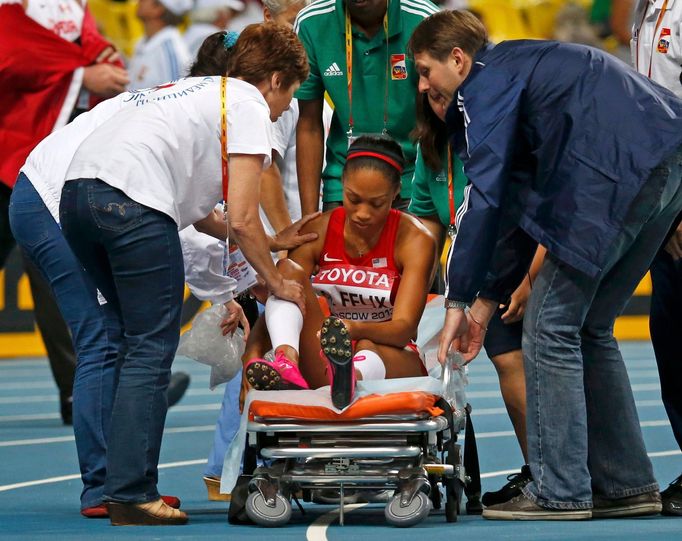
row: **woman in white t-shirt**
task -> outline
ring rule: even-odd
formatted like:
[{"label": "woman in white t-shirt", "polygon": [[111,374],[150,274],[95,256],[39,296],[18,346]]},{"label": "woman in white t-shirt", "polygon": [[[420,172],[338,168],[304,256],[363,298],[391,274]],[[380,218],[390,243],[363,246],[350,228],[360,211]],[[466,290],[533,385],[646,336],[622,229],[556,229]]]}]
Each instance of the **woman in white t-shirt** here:
[{"label": "woman in white t-shirt", "polygon": [[[60,311],[69,328],[77,357],[76,373],[73,388],[73,420],[83,488],[81,495],[81,515],[91,518],[107,517],[107,510],[102,501],[103,486],[106,475],[106,453],[112,404],[116,386],[115,365],[121,342],[119,319],[108,303],[98,303],[95,287],[71,251],[58,225],[60,196],[69,164],[79,146],[88,135],[123,107],[135,107],[134,95],[138,99],[154,96],[153,88],[131,94],[125,93],[103,102],[92,110],[79,116],[71,123],[48,136],[31,152],[20,172],[9,204],[9,217],[14,237],[25,253],[48,280]],[[237,37],[218,33],[205,40],[190,71],[190,76],[226,73],[230,49]],[[241,308],[235,301],[227,304],[230,315],[227,323],[234,326],[243,315]],[[225,278],[219,286],[227,293],[234,289]],[[167,503],[177,507],[179,500],[175,497],[163,496]],[[232,299],[230,292],[228,296],[216,296],[222,303]],[[197,275],[190,278],[197,283]]]},{"label": "woman in white t-shirt", "polygon": [[183,266],[178,231],[208,215],[222,197],[221,176],[227,185],[228,226],[244,254],[275,296],[303,305],[302,285],[283,279],[274,266],[258,215],[259,185],[263,168],[269,166],[271,150],[271,124],[288,106],[294,91],[309,73],[305,51],[292,30],[273,24],[248,26],[238,39],[229,66],[230,78],[190,78],[155,88],[150,95],[133,96],[137,106],[123,108],[100,126],[78,148],[69,168],[60,206],[60,219],[66,239],[101,293],[119,315],[125,348],[112,415],[107,457],[108,469],[104,495],[113,524],[183,524],[188,516],[165,505],[156,488],[158,457],[166,411],[165,392],[179,334],[183,287]]}]

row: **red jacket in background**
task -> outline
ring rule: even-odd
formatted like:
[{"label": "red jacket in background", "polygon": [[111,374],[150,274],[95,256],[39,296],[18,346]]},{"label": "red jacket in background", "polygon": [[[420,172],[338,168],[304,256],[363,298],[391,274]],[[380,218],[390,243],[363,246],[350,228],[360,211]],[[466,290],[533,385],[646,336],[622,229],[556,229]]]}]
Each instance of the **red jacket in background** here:
[{"label": "red jacket in background", "polygon": [[[52,132],[66,100],[75,70],[93,64],[101,52],[111,44],[100,35],[87,6],[84,13],[80,44],[69,42],[45,28],[26,15],[21,4],[0,5],[0,181],[12,188],[20,169],[31,151],[41,140]],[[90,107],[103,99],[92,96]]]}]

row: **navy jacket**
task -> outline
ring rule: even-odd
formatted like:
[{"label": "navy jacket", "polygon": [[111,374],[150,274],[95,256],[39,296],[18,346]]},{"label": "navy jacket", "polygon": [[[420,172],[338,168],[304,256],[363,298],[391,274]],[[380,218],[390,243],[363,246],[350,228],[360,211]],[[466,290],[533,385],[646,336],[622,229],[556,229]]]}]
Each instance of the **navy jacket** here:
[{"label": "navy jacket", "polygon": [[476,295],[504,302],[521,281],[531,260],[537,242],[545,246],[551,255],[592,277],[601,271],[631,203],[654,168],[682,144],[682,100],[606,53],[584,46],[544,41],[510,41],[479,51],[470,72],[448,112],[447,122],[454,146],[461,155],[470,184],[465,192],[466,211],[461,217],[456,238],[448,258],[447,298],[470,302]]}]

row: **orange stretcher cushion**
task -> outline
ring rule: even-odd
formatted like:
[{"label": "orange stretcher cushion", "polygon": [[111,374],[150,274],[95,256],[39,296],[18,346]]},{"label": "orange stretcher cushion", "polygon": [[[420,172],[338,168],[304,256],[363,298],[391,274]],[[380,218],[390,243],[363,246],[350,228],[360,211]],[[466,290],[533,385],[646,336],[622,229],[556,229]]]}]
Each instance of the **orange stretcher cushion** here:
[{"label": "orange stretcher cushion", "polygon": [[400,415],[420,413],[427,413],[433,416],[441,415],[443,410],[435,406],[438,397],[430,393],[419,391],[403,392],[384,395],[370,395],[359,399],[340,414],[324,406],[315,406],[270,402],[259,400],[255,400],[250,404],[249,417],[252,421],[256,417],[263,418],[284,418],[317,421],[343,421],[356,420],[381,415]]}]

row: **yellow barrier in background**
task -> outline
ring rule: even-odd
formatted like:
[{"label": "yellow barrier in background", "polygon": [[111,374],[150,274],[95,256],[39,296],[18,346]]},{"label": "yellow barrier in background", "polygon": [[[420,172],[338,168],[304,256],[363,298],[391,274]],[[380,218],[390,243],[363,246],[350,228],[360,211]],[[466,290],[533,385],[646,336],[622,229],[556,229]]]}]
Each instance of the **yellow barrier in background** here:
[{"label": "yellow barrier in background", "polygon": [[[28,356],[33,357],[45,356],[46,352],[40,335],[36,328],[32,313],[33,305],[27,278],[22,272],[20,259],[15,251],[14,257],[11,257],[5,270],[0,272],[0,358]],[[651,286],[648,274],[638,287],[623,316],[617,320],[615,330],[616,338],[624,340],[648,340],[648,304]],[[186,287],[182,318],[184,332],[189,326],[193,317],[208,305],[194,298]]]},{"label": "yellow barrier in background", "polygon": [[[23,272],[21,261],[18,253],[15,249],[8,260],[5,270],[0,271],[0,358],[21,357],[36,357],[45,356],[46,352],[39,332],[36,327],[33,315],[33,302],[27,277]],[[203,303],[192,296],[186,287],[182,315],[182,333],[189,327],[194,316],[200,311],[207,307],[209,303]]]},{"label": "yellow barrier in background", "polygon": [[143,36],[143,25],[136,16],[137,1],[133,0],[122,2],[107,0],[88,0],[88,5],[93,16],[97,22],[100,30],[128,59],[133,53],[135,44]]}]

